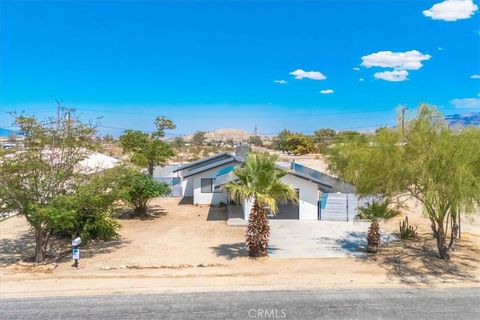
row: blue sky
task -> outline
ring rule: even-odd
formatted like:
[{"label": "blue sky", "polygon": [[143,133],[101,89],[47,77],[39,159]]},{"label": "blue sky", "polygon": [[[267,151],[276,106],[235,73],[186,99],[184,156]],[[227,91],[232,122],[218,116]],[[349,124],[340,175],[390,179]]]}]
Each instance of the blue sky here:
[{"label": "blue sky", "polygon": [[255,123],[261,133],[274,133],[284,128],[306,132],[322,127],[365,130],[395,122],[395,109],[401,103],[413,108],[421,102],[435,104],[445,113],[479,112],[480,72],[480,25],[478,5],[468,0],[372,1],[309,1],[301,2],[245,1],[184,1],[180,2],[156,1],[135,2],[121,1],[25,1],[1,1],[0,6],[0,126],[11,123],[11,118],[4,112],[21,109],[43,118],[53,111],[56,97],[67,106],[76,108],[85,120],[103,116],[103,132],[120,133],[115,127],[149,130],[156,115],[165,114],[177,123],[176,134],[230,127],[253,130]]}]

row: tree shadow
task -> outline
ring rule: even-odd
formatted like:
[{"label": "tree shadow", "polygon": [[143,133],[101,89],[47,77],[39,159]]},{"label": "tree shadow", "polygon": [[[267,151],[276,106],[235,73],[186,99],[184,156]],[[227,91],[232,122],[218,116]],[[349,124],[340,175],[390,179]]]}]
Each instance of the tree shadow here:
[{"label": "tree shadow", "polygon": [[30,259],[35,253],[35,239],[33,233],[26,232],[14,239],[0,239],[0,266],[8,266],[16,263],[20,261]]},{"label": "tree shadow", "polygon": [[439,258],[436,248],[436,243],[430,234],[420,234],[416,239],[406,240],[397,240],[381,246],[379,253],[371,255],[366,255],[362,260],[368,263],[375,263],[387,270],[387,277],[394,280],[398,279],[401,283],[410,285],[417,284],[431,285],[433,281],[450,282],[477,282],[476,275],[477,271],[477,267],[480,262],[480,250],[474,248],[471,242],[463,239],[457,243],[456,249],[452,254],[451,261],[445,261]]},{"label": "tree shadow", "polygon": [[347,235],[335,241],[337,245],[339,245],[343,250],[354,253],[357,252],[364,252],[364,249],[367,243],[366,240],[366,232],[361,232],[355,231],[353,232],[348,232]]},{"label": "tree shadow", "polygon": [[123,209],[117,212],[116,217],[117,219],[122,220],[153,220],[161,217],[167,215],[168,212],[163,208],[159,206],[151,206],[147,209],[147,213],[143,215],[138,215],[134,210],[130,208],[126,209]]},{"label": "tree shadow", "polygon": [[[26,232],[14,239],[0,239],[0,266],[6,267],[21,262],[34,262],[35,252],[35,239],[33,233]],[[119,237],[108,241],[96,240],[92,241],[87,244],[80,247],[82,258],[90,258],[100,254],[107,254],[128,244],[128,242]],[[69,239],[61,238],[52,238],[50,242],[44,263],[61,262],[65,262],[71,260],[71,244]]]},{"label": "tree shadow", "polygon": [[[100,240],[91,241],[84,246],[80,246],[81,258],[92,258],[98,255],[109,254],[129,244],[131,242],[124,240],[121,236],[113,239],[104,241]],[[57,260],[57,262],[67,262],[72,259],[71,254],[71,248],[67,248],[69,249],[63,251],[61,256]]]},{"label": "tree shadow", "polygon": [[232,260],[241,257],[246,257],[248,256],[246,248],[245,243],[241,242],[237,243],[229,244],[222,244],[218,246],[212,247],[211,247],[215,252],[217,256],[227,258],[225,259]]}]

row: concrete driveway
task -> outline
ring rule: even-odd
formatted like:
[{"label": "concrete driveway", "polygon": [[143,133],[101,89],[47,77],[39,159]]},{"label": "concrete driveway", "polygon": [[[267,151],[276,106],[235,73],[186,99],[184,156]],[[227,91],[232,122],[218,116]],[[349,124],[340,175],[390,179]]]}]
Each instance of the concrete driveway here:
[{"label": "concrete driveway", "polygon": [[269,251],[270,258],[332,258],[354,256],[360,256],[364,254],[359,250],[366,245],[366,233],[370,223],[364,222],[313,221],[285,220],[270,220],[271,231]]}]

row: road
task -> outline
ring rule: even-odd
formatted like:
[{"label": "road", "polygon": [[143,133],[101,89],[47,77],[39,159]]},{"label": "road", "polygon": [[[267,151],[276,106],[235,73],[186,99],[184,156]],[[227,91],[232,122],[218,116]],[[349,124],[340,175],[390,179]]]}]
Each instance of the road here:
[{"label": "road", "polygon": [[458,288],[439,291],[431,289],[364,289],[342,290],[288,291],[263,291],[200,293],[191,293],[93,296],[15,299],[1,299],[0,318],[9,320],[18,319],[116,319],[281,319],[425,319],[434,320],[443,319],[468,320],[480,318],[480,288]]}]

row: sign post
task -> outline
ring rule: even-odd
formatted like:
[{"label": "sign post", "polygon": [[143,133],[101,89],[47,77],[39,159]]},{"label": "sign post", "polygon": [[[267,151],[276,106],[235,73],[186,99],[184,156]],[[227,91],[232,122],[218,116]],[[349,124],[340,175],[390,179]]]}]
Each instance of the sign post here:
[{"label": "sign post", "polygon": [[81,243],[81,239],[79,236],[72,241],[72,259],[74,260],[74,264],[71,266],[74,268],[78,268],[78,264],[80,257],[80,251],[79,247]]}]

